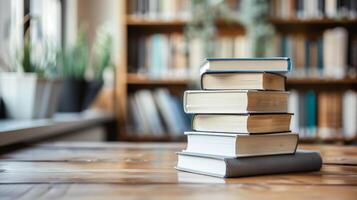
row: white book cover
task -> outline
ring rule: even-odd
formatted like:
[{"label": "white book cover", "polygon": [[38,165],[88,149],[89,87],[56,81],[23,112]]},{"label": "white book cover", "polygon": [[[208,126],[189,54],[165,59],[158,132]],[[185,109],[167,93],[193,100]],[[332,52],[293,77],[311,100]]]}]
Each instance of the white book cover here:
[{"label": "white book cover", "polygon": [[350,90],[346,92],[345,92],[343,96],[343,105],[342,103],[343,109],[343,122],[343,133],[345,137],[345,138],[350,139],[356,137],[357,131],[357,92]]}]

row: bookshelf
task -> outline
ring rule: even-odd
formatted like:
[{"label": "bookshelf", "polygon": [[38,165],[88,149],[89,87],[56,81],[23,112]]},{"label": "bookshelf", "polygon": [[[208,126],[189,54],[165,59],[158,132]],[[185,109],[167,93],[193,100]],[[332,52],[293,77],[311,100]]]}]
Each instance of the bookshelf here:
[{"label": "bookshelf", "polygon": [[190,80],[186,79],[151,79],[144,75],[137,74],[133,73],[128,73],[127,76],[127,84],[130,85],[148,85],[167,86],[186,86],[188,83],[189,85]]},{"label": "bookshelf", "polygon": [[326,26],[324,27],[331,26],[343,26],[352,27],[355,25],[357,25],[357,19],[331,19],[327,18],[317,19],[302,19],[294,18],[286,19],[274,18],[270,18],[269,21],[273,24],[277,26],[278,25],[285,25],[289,26],[302,25],[309,25]]},{"label": "bookshelf", "polygon": [[[190,19],[157,19],[141,17],[136,17],[130,13],[130,1],[127,0],[122,3],[126,9],[123,19],[125,34],[125,40],[126,48],[124,48],[125,59],[122,63],[122,69],[118,77],[120,84],[119,89],[125,90],[118,93],[118,100],[121,106],[119,117],[119,122],[121,129],[119,135],[119,139],[127,141],[156,141],[160,142],[179,141],[183,138],[170,136],[172,133],[165,133],[164,136],[143,136],[127,130],[129,114],[128,106],[129,96],[139,90],[144,89],[154,90],[157,88],[165,88],[180,98],[184,90],[189,89],[196,82],[189,78],[175,78],[171,77],[155,78],[150,78],[149,74],[133,72],[129,70],[130,56],[130,40],[143,36],[155,34],[183,34],[185,28]],[[347,30],[349,34],[356,34],[357,30],[357,18],[349,19],[345,18],[335,19],[324,17],[319,18],[303,19],[295,17],[287,17],[283,18],[275,16],[271,16],[268,20],[273,26],[278,34],[293,34],[297,33],[309,37],[316,38],[317,35],[321,35],[325,30],[337,27],[343,27]],[[357,80],[356,76],[343,78],[326,78],[319,76],[306,77],[289,77],[287,80],[287,89],[299,91],[334,91],[343,92],[349,90],[357,91]],[[219,36],[230,35],[236,36],[245,34],[245,28],[239,23],[226,22],[217,19],[216,24]],[[346,139],[337,137],[332,137],[327,139],[315,138],[307,138],[301,138],[301,142],[312,143],[349,143],[357,141],[355,137]]]}]

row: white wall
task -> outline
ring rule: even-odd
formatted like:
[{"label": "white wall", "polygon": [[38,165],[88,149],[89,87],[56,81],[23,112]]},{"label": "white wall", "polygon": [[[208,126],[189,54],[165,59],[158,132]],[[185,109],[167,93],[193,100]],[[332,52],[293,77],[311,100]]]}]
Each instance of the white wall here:
[{"label": "white wall", "polygon": [[91,47],[94,40],[96,34],[96,30],[103,25],[110,27],[112,33],[114,46],[113,51],[113,60],[114,64],[117,64],[118,56],[121,52],[119,47],[123,37],[123,31],[120,25],[120,17],[124,17],[123,10],[120,6],[123,6],[122,2],[117,0],[77,0],[77,28],[81,28],[82,25],[87,31]]}]

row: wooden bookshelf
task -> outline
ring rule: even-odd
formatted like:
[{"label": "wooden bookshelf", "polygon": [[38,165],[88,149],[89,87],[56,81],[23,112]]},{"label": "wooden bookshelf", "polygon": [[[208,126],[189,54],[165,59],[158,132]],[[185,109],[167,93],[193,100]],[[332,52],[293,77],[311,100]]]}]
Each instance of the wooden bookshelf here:
[{"label": "wooden bookshelf", "polygon": [[339,137],[333,137],[331,138],[300,138],[299,141],[301,143],[319,143],[326,144],[324,143],[331,144],[348,144],[353,143],[357,141],[357,138],[349,138],[347,139]]},{"label": "wooden bookshelf", "polygon": [[304,84],[312,85],[310,84],[317,85],[325,84],[334,85],[338,85],[353,84],[353,85],[357,84],[357,78],[350,78],[338,79],[334,79],[322,78],[324,79],[318,78],[300,78],[302,79],[296,78],[288,78],[287,80],[287,84],[297,84],[306,85]]},{"label": "wooden bookshelf", "polygon": [[[130,33],[134,33],[136,34],[141,33],[148,34],[152,33],[173,32],[183,32],[185,27],[188,25],[188,21],[184,20],[177,20],[177,19],[169,21],[167,20],[158,20],[146,19],[136,18],[128,16],[126,19],[127,31]],[[216,25],[218,29],[219,34],[225,35],[240,34],[244,34],[245,31],[243,26],[239,23],[235,22],[226,22],[222,20],[217,20]]]},{"label": "wooden bookshelf", "polygon": [[146,76],[141,74],[137,74],[129,73],[127,76],[127,84],[130,85],[154,85],[165,86],[174,85],[172,86],[179,85],[185,85],[189,84],[190,80],[186,79],[151,79]]},{"label": "wooden bookshelf", "polygon": [[[357,25],[357,19],[343,19],[337,20],[339,19],[302,19],[292,18],[288,19],[270,18],[269,21],[274,25],[307,25],[330,26],[350,26]],[[165,20],[155,19],[156,20],[137,18],[128,16],[126,19],[126,22],[128,26],[178,26],[184,26],[188,24],[188,20],[181,20],[177,19],[168,21],[169,20]],[[217,20],[216,24],[219,26],[242,26],[241,24],[233,22],[226,22],[222,20]]]},{"label": "wooden bookshelf", "polygon": [[[175,19],[173,20],[147,19],[137,18],[128,16],[126,19],[127,26],[133,26],[131,27],[138,26],[136,27],[143,26],[151,26],[149,27],[156,26],[185,26],[190,22],[186,20]],[[232,27],[236,27],[243,28],[243,27],[240,23],[234,22],[230,22],[222,20],[218,20],[215,22],[218,27],[223,26],[227,27],[231,26]]]},{"label": "wooden bookshelf", "polygon": [[[184,29],[189,22],[186,20],[157,20],[138,18],[128,14],[128,3],[131,2],[127,0],[120,3],[121,8],[125,8],[123,12],[122,21],[124,33],[124,44],[120,69],[117,73],[118,85],[117,100],[120,107],[118,113],[121,128],[119,138],[125,141],[150,141],[155,142],[182,141],[182,138],[174,138],[167,136],[162,137],[152,136],[139,136],[133,133],[127,133],[125,127],[127,120],[128,113],[126,106],[129,93],[142,88],[151,88],[164,87],[183,92],[184,90],[189,88],[189,86],[192,81],[187,79],[174,79],[170,78],[160,79],[151,79],[144,74],[128,73],[128,42],[129,38],[147,34],[173,32],[178,32],[183,33]],[[309,19],[305,20],[293,18],[282,19],[274,18],[270,18],[269,20],[278,33],[287,33],[304,32],[304,34],[320,34],[322,30],[339,26],[346,27],[349,31],[356,32],[357,26],[357,19],[352,20],[348,19],[334,20],[336,19]],[[322,78],[287,78],[287,89],[314,89],[322,86],[333,90],[348,89],[357,90],[357,78],[332,79]],[[245,34],[244,27],[238,23],[228,23],[221,20],[217,20],[216,24],[219,33],[230,34]],[[357,138],[348,140],[343,140],[336,138],[325,140],[312,138],[310,139],[301,139],[301,142],[314,143],[346,142],[357,141]]]},{"label": "wooden bookshelf", "polygon": [[187,24],[187,21],[183,20],[173,20],[167,21],[169,20],[160,20],[144,19],[132,17],[128,16],[126,19],[127,26],[149,26],[150,29],[153,26],[183,26]]},{"label": "wooden bookshelf", "polygon": [[[127,84],[130,85],[182,85],[186,85],[193,81],[194,80],[184,79],[151,79],[146,76],[147,75],[142,74],[128,73],[127,76]],[[341,79],[318,78],[297,78],[291,77],[293,78],[287,78],[287,85],[320,85],[324,84],[333,85],[357,85],[357,78],[349,78],[349,77]]]},{"label": "wooden bookshelf", "polygon": [[162,136],[157,136],[151,135],[145,136],[147,135],[141,135],[133,133],[127,133],[127,136],[123,137],[122,139],[126,141],[141,142],[182,142],[186,141],[186,137],[184,135],[176,137],[173,137],[169,135],[171,134],[166,134]]},{"label": "wooden bookshelf", "polygon": [[357,25],[357,19],[330,19],[326,18],[318,19],[305,19],[289,18],[291,19],[270,18],[269,20],[272,24],[277,25],[309,25],[328,26],[326,25],[334,26]]}]

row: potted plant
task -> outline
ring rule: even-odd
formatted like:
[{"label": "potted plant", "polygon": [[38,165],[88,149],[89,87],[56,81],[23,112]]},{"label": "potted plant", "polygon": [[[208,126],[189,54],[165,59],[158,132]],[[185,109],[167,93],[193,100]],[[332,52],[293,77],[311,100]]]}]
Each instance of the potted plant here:
[{"label": "potted plant", "polygon": [[4,119],[6,116],[6,112],[4,103],[1,97],[0,98],[0,119]]},{"label": "potted plant", "polygon": [[[227,23],[241,23],[244,27],[248,37],[251,48],[251,52],[252,56],[261,57],[265,55],[271,45],[271,41],[270,39],[274,32],[273,26],[268,22],[267,17],[269,10],[269,2],[266,0],[244,0],[240,1],[240,7],[239,11],[229,7],[229,2],[220,0],[216,1],[194,0],[192,2],[191,12],[192,18],[185,28],[185,34],[189,42],[197,38],[204,41],[204,56],[209,57],[213,57],[214,47],[215,49],[214,40],[217,34],[217,26],[216,21],[221,20]],[[207,12],[208,9],[211,12]]]},{"label": "potted plant", "polygon": [[112,66],[111,61],[112,55],[113,41],[112,37],[110,33],[104,25],[97,31],[95,39],[92,47],[91,56],[91,67],[93,74],[93,79],[89,81],[88,80],[86,93],[85,98],[83,104],[83,109],[87,109],[91,104],[99,92],[103,85],[103,76],[104,72],[108,67]]},{"label": "potted plant", "polygon": [[63,84],[62,89],[60,94],[60,98],[58,110],[60,112],[78,112],[82,111],[83,107],[83,103],[86,91],[86,86],[85,73],[88,62],[89,55],[88,46],[89,46],[87,34],[83,31],[79,31],[75,42],[73,46],[67,48],[62,52],[61,59],[61,71],[63,79]]},{"label": "potted plant", "polygon": [[[7,117],[15,119],[24,119],[47,118],[51,117],[56,109],[58,93],[60,86],[60,81],[55,78],[53,72],[56,67],[56,55],[54,60],[48,59],[49,55],[54,52],[45,46],[38,47],[40,44],[36,47],[31,44],[28,34],[25,34],[23,48],[18,52],[17,57],[12,64],[12,71],[8,72],[2,72],[0,75],[0,87],[1,95],[5,105]],[[34,51],[37,47],[44,51],[37,51],[37,53],[41,54],[36,56],[41,59],[35,59]]]}]

